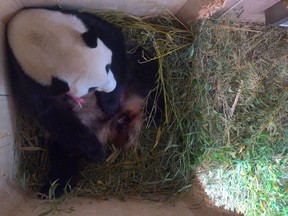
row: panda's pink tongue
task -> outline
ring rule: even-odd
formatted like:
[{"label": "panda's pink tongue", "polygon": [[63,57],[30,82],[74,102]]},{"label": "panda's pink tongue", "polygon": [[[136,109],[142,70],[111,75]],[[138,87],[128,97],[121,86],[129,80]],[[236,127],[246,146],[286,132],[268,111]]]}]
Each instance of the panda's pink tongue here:
[{"label": "panda's pink tongue", "polygon": [[73,98],[74,101],[78,104],[81,109],[82,107],[82,103],[83,105],[84,101],[82,98]]},{"label": "panda's pink tongue", "polygon": [[79,105],[80,108],[82,108],[82,103],[83,105],[85,101],[80,97],[76,97],[70,94],[66,94],[71,97],[76,104]]}]

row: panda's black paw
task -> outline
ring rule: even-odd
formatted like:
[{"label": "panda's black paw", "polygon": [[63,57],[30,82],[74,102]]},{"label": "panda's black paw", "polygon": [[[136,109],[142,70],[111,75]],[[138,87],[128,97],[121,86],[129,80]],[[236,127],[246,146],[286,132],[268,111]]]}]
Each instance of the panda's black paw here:
[{"label": "panda's black paw", "polygon": [[57,179],[53,182],[49,181],[47,181],[38,193],[38,198],[43,199],[57,199],[63,196],[69,194],[67,193],[71,192],[73,187],[68,182],[65,184],[58,183]]}]

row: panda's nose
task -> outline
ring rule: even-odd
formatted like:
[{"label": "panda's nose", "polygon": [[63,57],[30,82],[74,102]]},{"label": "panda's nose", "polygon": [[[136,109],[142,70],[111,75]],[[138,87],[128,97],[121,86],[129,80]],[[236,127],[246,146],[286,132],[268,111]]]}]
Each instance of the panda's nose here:
[{"label": "panda's nose", "polygon": [[116,88],[116,82],[114,78],[113,80],[111,80],[107,83],[105,85],[101,86],[96,89],[98,91],[102,91],[108,93],[112,91]]},{"label": "panda's nose", "polygon": [[107,74],[106,82],[104,82],[104,84],[100,86],[95,90],[100,91],[108,93],[112,91],[116,88],[116,81],[114,76],[111,70],[109,70],[109,72]]}]

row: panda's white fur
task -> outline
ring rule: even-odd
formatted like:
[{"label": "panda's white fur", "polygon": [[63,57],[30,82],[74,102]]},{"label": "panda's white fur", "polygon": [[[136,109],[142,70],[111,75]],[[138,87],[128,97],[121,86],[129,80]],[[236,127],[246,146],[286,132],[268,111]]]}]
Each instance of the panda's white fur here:
[{"label": "panda's white fur", "polygon": [[87,93],[89,88],[95,88],[96,86],[97,91],[110,92],[114,90],[116,86],[116,81],[110,68],[107,73],[106,66],[112,63],[112,51],[97,37],[97,48],[91,48],[86,45],[81,35],[88,30],[81,20],[71,14],[67,14],[56,11],[41,9],[27,9],[20,12],[9,22],[8,29],[8,41],[15,56],[25,73],[37,82],[44,86],[49,86],[53,76],[67,83],[70,89],[69,94],[75,97],[81,97]]}]

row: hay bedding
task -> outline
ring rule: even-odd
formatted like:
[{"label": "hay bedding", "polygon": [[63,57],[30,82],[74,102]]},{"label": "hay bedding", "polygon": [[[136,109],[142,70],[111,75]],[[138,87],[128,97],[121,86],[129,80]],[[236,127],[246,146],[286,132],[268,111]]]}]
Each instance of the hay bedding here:
[{"label": "hay bedding", "polygon": [[[88,166],[82,173],[82,179],[78,187],[74,189],[76,195],[83,196],[124,195],[138,195],[172,193],[184,190],[190,186],[191,166],[193,162],[191,153],[192,147],[186,138],[189,131],[190,121],[186,118],[191,109],[187,105],[190,99],[188,93],[191,88],[190,80],[192,60],[190,53],[193,38],[190,30],[185,27],[172,15],[167,14],[162,17],[148,17],[140,18],[116,12],[88,11],[94,13],[122,28],[127,40],[134,45],[128,52],[132,52],[138,46],[142,46],[153,56],[147,62],[157,58],[160,64],[159,71],[158,88],[154,91],[163,91],[165,96],[165,111],[164,123],[158,127],[148,120],[146,126],[144,125],[138,141],[137,148],[125,153],[114,148],[112,144],[109,148],[110,155],[106,163]],[[38,190],[47,173],[48,159],[45,144],[46,135],[37,124],[30,119],[20,115],[18,119],[17,140],[20,160],[18,173],[20,184],[24,189]],[[164,80],[164,70],[166,74]]]},{"label": "hay bedding", "polygon": [[[233,158],[238,154],[228,154],[232,147],[237,153],[241,149],[240,153],[244,156],[245,151],[257,143],[257,139],[269,138],[270,146],[280,140],[286,141],[288,89],[288,78],[287,29],[275,28],[254,24],[249,25],[233,23],[223,20],[208,20],[203,24],[195,42],[196,49],[195,54],[195,61],[193,62],[194,72],[194,97],[196,101],[194,109],[201,118],[195,119],[197,124],[194,124],[201,127],[196,130],[202,134],[201,140],[210,140],[214,143],[214,147],[228,147],[227,152],[219,150]],[[277,149],[277,144],[273,149]],[[278,149],[280,152],[284,149]]]},{"label": "hay bedding", "polygon": [[288,33],[287,29],[269,27],[262,25],[232,23],[226,20],[207,20],[199,28],[195,42],[195,60],[193,64],[194,79],[193,96],[196,102],[193,108],[195,115],[193,129],[196,133],[194,137],[199,153],[197,157],[202,163],[197,170],[199,178],[205,190],[217,205],[249,215],[287,215],[287,187],[288,155],[287,148],[288,132],[288,60]]}]

